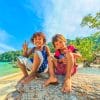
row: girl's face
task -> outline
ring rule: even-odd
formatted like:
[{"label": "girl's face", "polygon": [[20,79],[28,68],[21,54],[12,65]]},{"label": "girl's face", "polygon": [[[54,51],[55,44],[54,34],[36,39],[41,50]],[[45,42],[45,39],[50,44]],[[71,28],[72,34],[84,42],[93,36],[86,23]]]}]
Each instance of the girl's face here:
[{"label": "girl's face", "polygon": [[55,47],[55,49],[63,49],[67,46],[66,45],[65,41],[62,40],[58,38],[58,40],[54,43]]},{"label": "girl's face", "polygon": [[36,36],[34,39],[34,44],[38,47],[39,47],[43,46],[44,42],[43,39],[44,38],[40,36]]}]

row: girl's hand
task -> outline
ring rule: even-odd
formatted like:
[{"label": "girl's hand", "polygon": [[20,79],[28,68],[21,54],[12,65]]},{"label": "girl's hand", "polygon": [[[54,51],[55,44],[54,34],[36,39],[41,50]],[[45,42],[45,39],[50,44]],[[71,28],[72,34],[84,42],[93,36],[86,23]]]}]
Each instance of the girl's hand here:
[{"label": "girl's hand", "polygon": [[27,52],[28,50],[28,43],[25,41],[23,45],[23,52]]},{"label": "girl's hand", "polygon": [[69,50],[65,48],[64,50],[63,48],[63,53],[66,54],[70,52]]}]

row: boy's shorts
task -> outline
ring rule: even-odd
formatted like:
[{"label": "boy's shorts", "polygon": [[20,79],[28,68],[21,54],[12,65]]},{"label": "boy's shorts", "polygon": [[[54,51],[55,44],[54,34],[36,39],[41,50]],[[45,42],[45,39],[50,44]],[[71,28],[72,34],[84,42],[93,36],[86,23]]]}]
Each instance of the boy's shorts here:
[{"label": "boy's shorts", "polygon": [[[34,58],[32,62],[32,59],[22,56],[20,56],[16,58],[22,63],[20,64],[23,64],[27,67],[25,68],[31,71],[32,70],[32,66],[34,61]],[[36,52],[39,57],[41,62],[40,63],[39,67],[37,71],[39,71],[40,66],[41,67],[43,66],[41,66],[44,60],[44,59],[41,52],[39,51],[35,51],[35,54]],[[43,72],[44,73],[46,73],[48,70],[48,64],[47,66]]]}]

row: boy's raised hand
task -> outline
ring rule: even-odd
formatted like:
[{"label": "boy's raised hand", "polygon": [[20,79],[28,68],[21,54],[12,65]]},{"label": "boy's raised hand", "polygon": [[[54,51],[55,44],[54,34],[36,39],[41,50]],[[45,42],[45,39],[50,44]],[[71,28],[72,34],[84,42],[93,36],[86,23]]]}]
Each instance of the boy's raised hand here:
[{"label": "boy's raised hand", "polygon": [[28,42],[25,41],[23,45],[23,51],[26,52],[28,51]]}]

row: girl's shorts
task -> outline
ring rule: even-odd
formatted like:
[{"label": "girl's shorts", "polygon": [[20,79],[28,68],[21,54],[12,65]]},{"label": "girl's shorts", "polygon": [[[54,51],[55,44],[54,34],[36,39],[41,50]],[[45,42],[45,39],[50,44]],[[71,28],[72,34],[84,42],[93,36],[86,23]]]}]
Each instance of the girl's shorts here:
[{"label": "girl's shorts", "polygon": [[[20,64],[23,64],[27,67],[25,68],[31,71],[32,69],[32,67],[34,60],[32,62],[32,59],[22,56],[20,56],[16,58],[22,63]],[[39,67],[37,71],[39,71],[39,68],[44,66],[41,66],[44,60],[44,59],[41,52],[40,51],[36,51],[34,52],[38,54],[36,55],[38,55],[40,59],[40,63]],[[44,73],[46,73],[48,70],[48,65],[47,65],[43,72]]]}]

